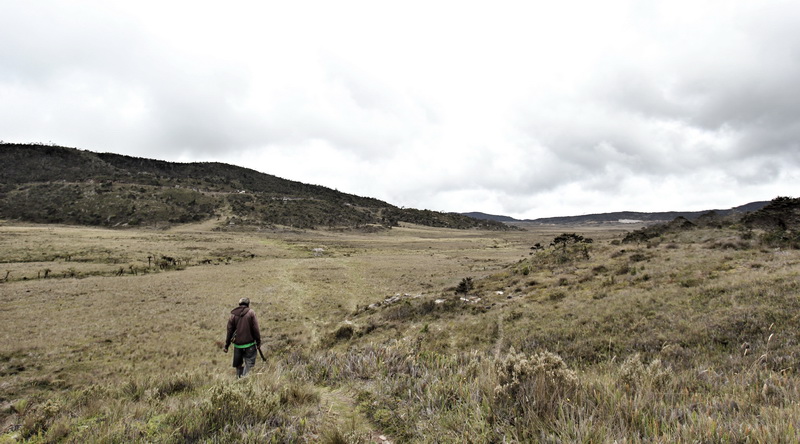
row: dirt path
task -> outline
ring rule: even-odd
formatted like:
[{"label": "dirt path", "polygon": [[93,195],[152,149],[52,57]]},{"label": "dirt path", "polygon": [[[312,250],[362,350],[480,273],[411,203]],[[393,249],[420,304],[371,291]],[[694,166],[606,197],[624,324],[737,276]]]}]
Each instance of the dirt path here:
[{"label": "dirt path", "polygon": [[224,223],[224,218],[230,217],[233,213],[229,205],[224,206],[226,207],[219,208],[211,218],[200,222],[177,225],[169,229],[169,231],[176,232],[186,232],[190,233],[205,232],[211,232]]},{"label": "dirt path", "polygon": [[389,436],[374,427],[370,421],[357,409],[355,400],[352,395],[346,389],[342,388],[333,389],[327,388],[322,388],[321,394],[321,404],[325,410],[325,422],[330,428],[339,430],[343,435],[352,433],[358,436],[367,436],[370,443],[383,444],[390,444],[394,442]]},{"label": "dirt path", "polygon": [[497,337],[494,344],[493,349],[493,353],[495,357],[499,357],[502,350],[503,345],[505,337],[504,325],[504,321],[502,311],[497,317]]}]

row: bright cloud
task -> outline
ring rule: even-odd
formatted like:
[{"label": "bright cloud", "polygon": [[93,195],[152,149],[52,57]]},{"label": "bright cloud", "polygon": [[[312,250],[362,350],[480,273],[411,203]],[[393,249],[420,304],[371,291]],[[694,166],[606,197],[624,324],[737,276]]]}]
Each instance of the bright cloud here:
[{"label": "bright cloud", "polygon": [[76,1],[56,3],[0,2],[0,139],[17,142],[42,142],[175,161],[223,161],[287,178],[385,200],[396,205],[450,211],[478,211],[530,218],[623,210],[660,211],[723,208],[795,193],[800,179],[800,92],[795,85],[800,75],[800,3],[787,1],[669,1],[457,2],[153,2]]}]

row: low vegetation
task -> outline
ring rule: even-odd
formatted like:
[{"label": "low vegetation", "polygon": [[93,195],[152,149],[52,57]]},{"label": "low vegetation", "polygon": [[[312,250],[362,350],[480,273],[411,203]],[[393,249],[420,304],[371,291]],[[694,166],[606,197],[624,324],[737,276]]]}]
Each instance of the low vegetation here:
[{"label": "low vegetation", "polygon": [[[211,231],[207,225],[188,225],[165,231],[127,230],[8,224],[0,225],[0,250],[9,275],[0,285],[4,341],[0,348],[3,442],[187,442],[615,442],[797,442],[800,413],[800,252],[793,240],[798,228],[789,216],[783,226],[753,225],[749,219],[666,224],[625,233],[612,227],[561,231],[463,231],[406,225],[375,233],[269,230],[258,232]],[[249,376],[236,382],[227,356],[218,349],[227,314],[238,297],[249,296],[264,328],[267,359]],[[147,255],[183,258],[185,265],[168,270],[146,265]],[[115,274],[94,272],[108,265],[127,267],[132,262],[149,272]],[[33,272],[45,267],[51,270],[46,278]],[[61,267],[75,267],[75,275],[61,273]]]}]

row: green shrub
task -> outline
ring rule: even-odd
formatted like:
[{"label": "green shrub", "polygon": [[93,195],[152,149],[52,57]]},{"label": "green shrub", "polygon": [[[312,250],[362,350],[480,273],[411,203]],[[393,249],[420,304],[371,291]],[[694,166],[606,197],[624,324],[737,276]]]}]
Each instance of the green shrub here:
[{"label": "green shrub", "polygon": [[468,294],[474,288],[473,277],[465,277],[459,283],[455,290],[456,294]]}]

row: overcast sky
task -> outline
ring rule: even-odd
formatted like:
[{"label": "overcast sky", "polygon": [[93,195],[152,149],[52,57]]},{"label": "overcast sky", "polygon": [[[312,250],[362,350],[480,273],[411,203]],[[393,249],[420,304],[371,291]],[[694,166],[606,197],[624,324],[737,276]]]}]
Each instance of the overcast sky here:
[{"label": "overcast sky", "polygon": [[458,212],[475,211],[530,218],[628,210],[649,211],[722,209],[779,196],[797,196],[800,183],[800,2],[795,0],[541,1],[280,1],[189,2],[0,0],[0,139],[9,142],[38,142],[173,161],[220,161],[287,178],[381,199],[400,206]]}]

